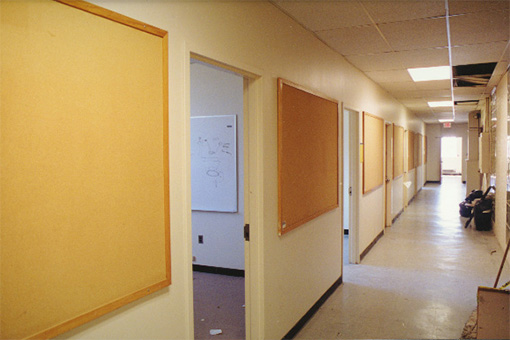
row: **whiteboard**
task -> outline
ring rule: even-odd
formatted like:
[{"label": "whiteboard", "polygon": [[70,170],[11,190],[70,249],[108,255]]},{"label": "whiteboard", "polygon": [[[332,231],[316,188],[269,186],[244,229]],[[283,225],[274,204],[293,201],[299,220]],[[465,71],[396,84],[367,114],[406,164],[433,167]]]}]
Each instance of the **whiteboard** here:
[{"label": "whiteboard", "polygon": [[191,178],[192,200],[192,210],[227,212],[237,212],[237,170],[236,121],[236,115],[223,115],[221,116],[203,116],[191,117],[190,129],[191,133]]}]

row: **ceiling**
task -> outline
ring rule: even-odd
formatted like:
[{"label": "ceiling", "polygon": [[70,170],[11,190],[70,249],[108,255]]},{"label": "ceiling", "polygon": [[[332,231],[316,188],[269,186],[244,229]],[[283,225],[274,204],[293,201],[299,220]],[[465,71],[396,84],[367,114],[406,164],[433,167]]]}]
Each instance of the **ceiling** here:
[{"label": "ceiling", "polygon": [[[507,70],[510,59],[510,9],[510,0],[480,0],[476,1],[456,0],[402,0],[398,1],[312,0],[304,1],[286,0],[275,0],[274,4],[331,48],[339,53],[413,112],[426,123],[438,123],[438,119],[450,119],[454,116],[457,123],[466,122],[468,112],[477,109],[477,102],[488,95]],[[455,86],[458,82],[454,73],[454,80],[439,80],[414,83],[406,69],[415,67],[472,65],[481,63],[496,63],[495,71],[490,70],[486,80],[477,81],[477,86]],[[454,108],[429,108],[427,101],[453,100],[457,103]],[[473,71],[469,79],[476,77],[480,80],[480,75]]]}]

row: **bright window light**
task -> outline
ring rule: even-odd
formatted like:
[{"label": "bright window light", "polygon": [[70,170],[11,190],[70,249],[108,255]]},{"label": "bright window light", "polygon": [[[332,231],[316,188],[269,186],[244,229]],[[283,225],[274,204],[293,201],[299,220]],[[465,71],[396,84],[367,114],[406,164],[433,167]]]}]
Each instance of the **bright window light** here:
[{"label": "bright window light", "polygon": [[409,68],[408,71],[412,79],[416,82],[426,81],[439,80],[451,79],[451,70],[450,66],[439,66],[437,67],[413,68]]},{"label": "bright window light", "polygon": [[430,101],[432,102],[428,102],[429,107],[453,107],[454,104],[453,101]]},{"label": "bright window light", "polygon": [[441,123],[449,122],[453,122],[455,120],[451,119],[439,119],[437,120]]}]

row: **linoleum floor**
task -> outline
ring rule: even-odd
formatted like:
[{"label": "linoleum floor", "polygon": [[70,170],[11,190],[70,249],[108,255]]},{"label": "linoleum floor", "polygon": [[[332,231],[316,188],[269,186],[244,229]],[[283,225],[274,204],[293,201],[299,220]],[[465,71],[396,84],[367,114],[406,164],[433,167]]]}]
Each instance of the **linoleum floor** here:
[{"label": "linoleum floor", "polygon": [[[475,231],[474,226],[464,229],[465,218],[460,217],[458,204],[465,198],[465,188],[459,177],[443,177],[442,184],[427,184],[395,222],[385,233],[363,260],[361,264],[355,265],[344,262],[343,283],[324,304],[298,334],[295,339],[458,339],[467,320],[476,306],[477,286],[493,286],[503,254],[492,232]],[[500,282],[510,281],[509,271],[506,267]]]}]

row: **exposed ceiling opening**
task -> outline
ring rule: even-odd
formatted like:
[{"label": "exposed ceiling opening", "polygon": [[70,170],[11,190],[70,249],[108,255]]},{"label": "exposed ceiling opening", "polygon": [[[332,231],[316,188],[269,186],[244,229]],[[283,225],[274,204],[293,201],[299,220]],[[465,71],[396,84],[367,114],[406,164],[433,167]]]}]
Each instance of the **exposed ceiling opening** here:
[{"label": "exposed ceiling opening", "polygon": [[454,85],[456,87],[485,87],[488,83],[492,75],[497,64],[495,61],[490,63],[484,63],[464,65],[453,66],[452,71],[453,71]]}]

